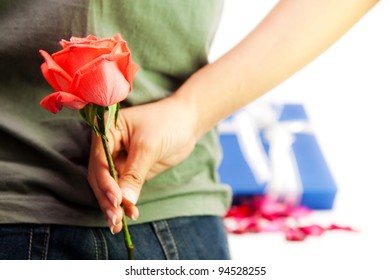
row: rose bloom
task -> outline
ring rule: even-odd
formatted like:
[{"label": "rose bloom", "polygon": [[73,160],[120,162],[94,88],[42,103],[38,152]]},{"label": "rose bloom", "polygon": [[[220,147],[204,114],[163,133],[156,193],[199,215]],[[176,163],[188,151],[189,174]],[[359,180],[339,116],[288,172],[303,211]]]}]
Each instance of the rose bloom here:
[{"label": "rose bloom", "polygon": [[40,49],[40,53],[46,61],[41,66],[43,75],[49,84],[54,88],[55,92],[45,97],[39,104],[52,113],[56,113],[64,107],[71,109],[79,110],[89,103],[91,103],[102,106],[108,106],[113,105],[125,99],[131,91],[133,78],[138,69],[138,65],[131,61],[131,54],[126,42],[122,38],[120,34],[117,34],[111,38],[105,38],[101,39],[91,35],[84,38],[71,37],[70,41],[62,40],[59,42],[63,49],[51,55]]}]

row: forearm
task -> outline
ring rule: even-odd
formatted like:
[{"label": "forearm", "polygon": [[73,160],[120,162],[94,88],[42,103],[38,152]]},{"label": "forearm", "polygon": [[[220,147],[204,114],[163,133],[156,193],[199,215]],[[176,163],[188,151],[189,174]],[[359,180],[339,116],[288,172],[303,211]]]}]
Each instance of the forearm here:
[{"label": "forearm", "polygon": [[177,92],[174,96],[178,98],[196,114],[196,137],[198,138],[221,120],[238,109],[259,97],[291,76],[319,55],[336,41],[378,1],[374,0],[286,0],[279,2],[269,14],[244,40],[214,63],[208,65],[196,72]]}]

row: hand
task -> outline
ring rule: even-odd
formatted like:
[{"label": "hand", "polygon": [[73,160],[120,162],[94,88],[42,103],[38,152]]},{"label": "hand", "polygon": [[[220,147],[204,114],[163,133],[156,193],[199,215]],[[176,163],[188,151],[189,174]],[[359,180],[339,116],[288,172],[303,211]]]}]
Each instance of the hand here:
[{"label": "hand", "polygon": [[112,126],[107,134],[114,161],[118,174],[118,183],[110,176],[103,148],[99,137],[93,134],[88,172],[88,179],[100,206],[108,221],[112,233],[118,233],[122,227],[122,211],[119,206],[122,202],[127,216],[136,220],[139,214],[136,204],[144,182],[186,159],[194,148],[196,141],[195,132],[195,114],[177,99],[171,97],[157,102],[120,110],[117,127]]}]

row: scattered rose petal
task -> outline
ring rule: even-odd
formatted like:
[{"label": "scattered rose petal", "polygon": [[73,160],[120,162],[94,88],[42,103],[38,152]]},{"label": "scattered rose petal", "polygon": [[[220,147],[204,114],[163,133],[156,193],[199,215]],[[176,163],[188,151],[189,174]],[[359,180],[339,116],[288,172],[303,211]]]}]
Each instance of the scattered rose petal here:
[{"label": "scattered rose petal", "polygon": [[305,206],[298,206],[294,208],[293,208],[290,213],[290,216],[295,218],[299,218],[309,216],[312,212],[312,210]]},{"label": "scattered rose petal", "polygon": [[286,228],[284,231],[286,240],[291,241],[303,241],[306,237],[307,236],[304,232],[299,229],[295,228],[287,227]]},{"label": "scattered rose petal", "polygon": [[327,231],[334,230],[357,231],[347,226],[340,226],[333,224],[325,227],[315,224],[304,226],[299,226],[301,218],[309,216],[313,210],[301,205],[297,205],[291,201],[283,201],[271,196],[255,196],[250,199],[243,199],[232,206],[229,210],[225,217],[224,222],[226,229],[229,233],[239,234],[265,232],[283,232],[287,241],[303,241],[308,236],[320,236]]},{"label": "scattered rose petal", "polygon": [[280,219],[275,219],[271,221],[270,221],[263,219],[263,222],[261,228],[263,232],[278,232],[283,231],[283,229],[285,226],[285,218],[278,218]]},{"label": "scattered rose petal", "polygon": [[318,236],[322,235],[325,230],[327,230],[318,225],[309,225],[311,226],[299,227],[298,230],[302,231],[305,235]]},{"label": "scattered rose petal", "polygon": [[358,231],[348,226],[340,226],[333,224],[332,224],[326,229],[329,230],[338,230],[353,231]]}]

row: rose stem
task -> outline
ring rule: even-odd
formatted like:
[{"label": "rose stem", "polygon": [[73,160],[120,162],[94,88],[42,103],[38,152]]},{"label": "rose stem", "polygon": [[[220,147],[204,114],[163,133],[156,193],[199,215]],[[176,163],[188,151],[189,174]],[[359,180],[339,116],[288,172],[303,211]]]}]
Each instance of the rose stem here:
[{"label": "rose stem", "polygon": [[[133,248],[134,248],[127,225],[126,217],[124,208],[122,205],[123,217],[122,215],[122,220],[124,240],[128,255],[129,260],[133,260],[134,258]],[[109,168],[110,175],[117,181],[118,180],[117,175],[111,154],[110,152],[109,145],[107,138],[105,135],[101,134],[101,137],[106,157]],[[105,131],[104,128],[99,128],[103,131]]]}]

